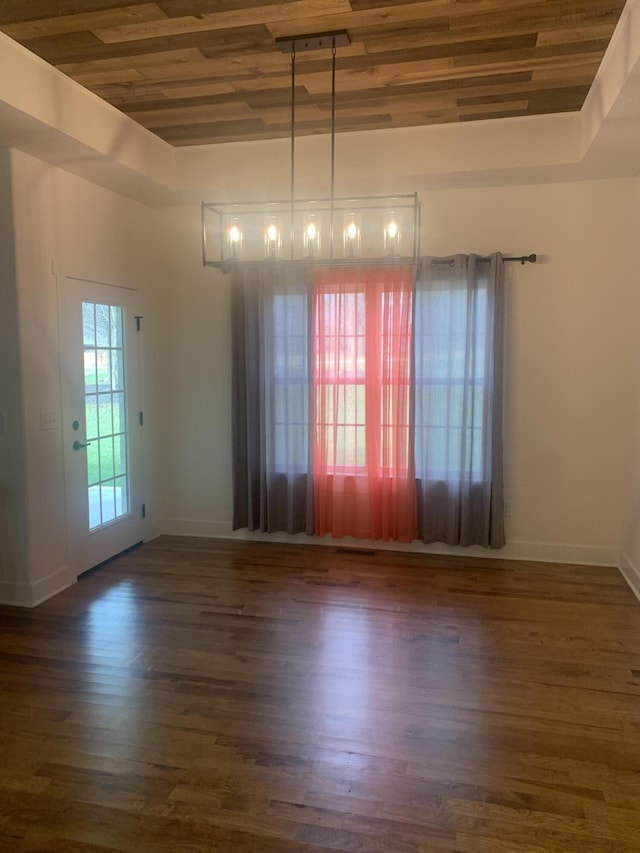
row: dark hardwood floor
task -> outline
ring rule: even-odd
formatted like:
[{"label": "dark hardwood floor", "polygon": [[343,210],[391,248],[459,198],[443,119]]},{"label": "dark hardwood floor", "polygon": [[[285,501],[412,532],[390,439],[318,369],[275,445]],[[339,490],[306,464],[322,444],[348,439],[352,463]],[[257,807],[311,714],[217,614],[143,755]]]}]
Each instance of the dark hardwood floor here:
[{"label": "dark hardwood floor", "polygon": [[615,569],[431,557],[383,552],[372,554],[342,553],[329,548],[161,537],[81,579],[77,585],[32,611],[0,607],[0,850],[4,852],[91,853],[110,851],[193,853],[310,853],[331,850],[373,853],[637,853],[640,848],[640,606]]}]

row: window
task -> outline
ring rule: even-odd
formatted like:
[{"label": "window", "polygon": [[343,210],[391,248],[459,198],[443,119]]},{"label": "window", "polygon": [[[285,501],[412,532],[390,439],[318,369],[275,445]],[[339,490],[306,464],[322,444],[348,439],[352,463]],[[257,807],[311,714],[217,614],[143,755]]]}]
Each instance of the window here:
[{"label": "window", "polygon": [[[342,473],[363,473],[366,465],[366,411],[367,377],[365,355],[365,293],[361,288],[358,293],[355,283],[343,290],[317,291],[315,295],[315,312],[313,336],[315,425],[317,435],[323,436],[327,444],[324,454],[326,458],[325,466]],[[368,377],[373,378],[374,372],[370,369]]]},{"label": "window", "polygon": [[308,321],[308,294],[293,291],[273,295],[271,316],[273,351],[273,373],[271,386],[273,395],[273,457],[276,470],[283,472],[292,471],[306,471],[309,463],[309,371],[308,358],[309,344]]},{"label": "window", "polygon": [[487,288],[481,285],[473,294],[460,287],[451,288],[435,279],[432,287],[417,289],[414,332],[415,340],[415,440],[416,468],[433,480],[446,480],[466,476],[479,481],[484,475],[484,425],[485,381],[488,373],[486,337],[487,323]]}]

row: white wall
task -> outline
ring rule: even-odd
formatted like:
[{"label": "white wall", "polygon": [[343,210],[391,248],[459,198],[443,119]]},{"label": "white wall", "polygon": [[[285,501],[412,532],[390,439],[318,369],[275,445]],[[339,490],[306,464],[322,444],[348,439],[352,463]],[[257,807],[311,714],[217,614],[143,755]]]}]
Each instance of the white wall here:
[{"label": "white wall", "polygon": [[[630,396],[635,399],[636,405],[630,423],[632,434],[632,450],[628,457],[625,499],[624,530],[620,568],[640,600],[640,341],[635,334],[634,338],[636,347],[632,363],[635,369],[629,387]],[[640,177],[633,182],[635,191],[635,210],[634,223],[635,239],[630,250],[630,260],[636,271],[640,266],[640,241],[637,237],[638,227],[640,220]],[[635,287],[638,304],[635,310],[635,317],[640,316],[640,290],[637,273],[635,273]]]},{"label": "white wall", "polygon": [[[28,578],[28,589],[20,591],[21,603],[32,604],[74,581],[68,565],[66,530],[64,467],[58,324],[58,287],[65,275],[139,288],[143,295],[147,349],[153,345],[153,291],[163,268],[164,241],[158,238],[158,213],[20,152],[10,152],[12,186],[18,328],[21,369],[22,419],[25,465],[27,564],[20,569]],[[155,488],[149,474],[153,469],[153,417],[149,417],[145,437],[149,488]],[[41,430],[40,413],[56,412],[58,429]],[[147,358],[142,370],[147,374],[149,406],[154,406],[153,384]],[[10,597],[5,589],[4,601]]]},{"label": "white wall", "polygon": [[[634,398],[629,392],[634,375],[635,278],[629,258],[637,212],[636,183],[624,179],[536,186],[432,191],[422,195],[424,232],[422,243],[424,253],[443,255],[456,252],[540,253],[541,264],[509,267],[505,432],[506,497],[513,514],[507,525],[508,545],[502,556],[617,564],[624,510],[624,477],[631,439]],[[158,528],[168,532],[225,535],[231,530],[230,426],[229,281],[218,272],[201,268],[197,208],[177,208],[164,212],[167,230],[176,237],[171,279],[163,302],[168,344],[163,370],[168,396],[177,403],[167,422],[163,448],[162,503]]]},{"label": "white wall", "polygon": [[159,432],[159,459],[160,506],[157,531],[168,532],[174,529],[184,532],[209,533],[212,522],[223,525],[215,528],[216,533],[228,533],[230,516],[231,446],[230,393],[231,384],[229,311],[229,277],[216,270],[202,267],[200,208],[191,207],[166,209],[162,214],[164,234],[171,235],[172,260],[167,268],[166,287],[161,305],[163,346],[158,367],[163,389],[162,428]]},{"label": "white wall", "polygon": [[17,315],[15,264],[13,231],[10,157],[8,151],[0,149],[0,414],[4,429],[0,433],[0,601],[17,602],[26,594],[29,582],[27,567],[25,479],[22,433],[21,391]]},{"label": "white wall", "polygon": [[47,166],[13,151],[11,157],[15,242],[18,321],[22,375],[23,437],[25,452],[26,503],[30,582],[33,586],[64,571],[66,564],[66,549],[64,491],[59,488],[64,482],[60,429],[41,431],[40,426],[40,413],[56,411],[60,418],[57,319],[56,280],[52,270],[52,262],[59,254],[57,249],[59,217],[53,185],[53,173]]}]

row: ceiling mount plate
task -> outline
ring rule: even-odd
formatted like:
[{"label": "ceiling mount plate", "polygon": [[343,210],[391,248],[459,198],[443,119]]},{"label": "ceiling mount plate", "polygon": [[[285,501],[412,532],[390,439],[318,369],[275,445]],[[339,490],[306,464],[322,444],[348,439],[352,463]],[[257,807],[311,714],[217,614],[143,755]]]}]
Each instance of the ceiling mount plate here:
[{"label": "ceiling mount plate", "polygon": [[351,42],[348,32],[344,30],[335,31],[290,37],[280,37],[275,39],[276,46],[284,53],[297,53],[314,50],[349,46]]}]

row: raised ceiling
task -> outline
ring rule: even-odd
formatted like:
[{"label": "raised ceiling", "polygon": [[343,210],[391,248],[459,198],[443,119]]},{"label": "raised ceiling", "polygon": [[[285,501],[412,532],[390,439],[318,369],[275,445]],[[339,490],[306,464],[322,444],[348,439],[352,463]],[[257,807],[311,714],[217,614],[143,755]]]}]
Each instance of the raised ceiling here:
[{"label": "raised ceiling", "polygon": [[[129,5],[113,0],[1,0],[0,30],[175,146],[282,137],[290,133],[290,58],[279,50],[274,39],[346,28],[353,43],[337,52],[337,132],[423,125],[580,110],[625,3],[620,0],[392,0],[167,0]],[[328,133],[330,120],[330,53],[323,51],[297,55],[297,134]]]}]

